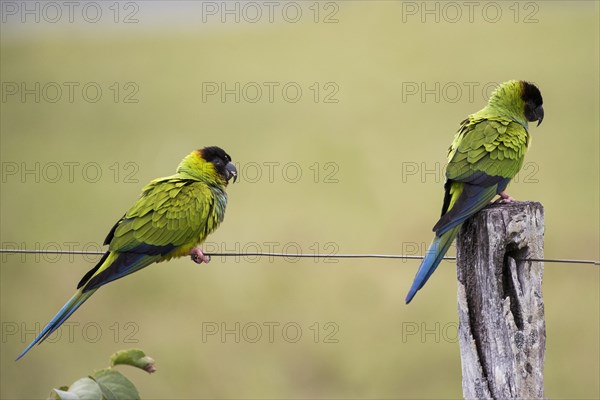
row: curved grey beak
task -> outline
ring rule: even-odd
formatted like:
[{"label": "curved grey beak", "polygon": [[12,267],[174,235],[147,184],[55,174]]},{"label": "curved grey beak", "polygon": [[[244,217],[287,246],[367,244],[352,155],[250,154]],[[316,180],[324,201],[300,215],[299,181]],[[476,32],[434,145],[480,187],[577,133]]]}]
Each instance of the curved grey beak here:
[{"label": "curved grey beak", "polygon": [[544,116],[544,110],[542,105],[539,105],[534,111],[534,113],[537,118],[538,123],[537,126],[538,126],[542,123]]},{"label": "curved grey beak", "polygon": [[228,162],[228,163],[225,168],[226,168],[227,174],[227,181],[229,181],[232,177],[234,183],[236,182],[238,174],[235,166],[232,162]]}]

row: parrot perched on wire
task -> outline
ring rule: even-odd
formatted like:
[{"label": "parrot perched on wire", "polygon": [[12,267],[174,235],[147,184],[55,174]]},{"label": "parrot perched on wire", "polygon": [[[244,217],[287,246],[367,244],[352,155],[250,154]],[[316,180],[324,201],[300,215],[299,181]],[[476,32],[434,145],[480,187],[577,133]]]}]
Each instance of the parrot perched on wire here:
[{"label": "parrot perched on wire", "polygon": [[428,249],[406,298],[407,304],[412,300],[418,290],[422,288],[439,264],[465,221],[486,206],[498,194],[501,201],[509,202],[513,199],[504,192],[509,182],[519,171],[523,164],[525,153],[531,141],[528,131],[528,122],[538,121],[538,127],[544,118],[543,101],[540,91],[534,84],[524,81],[512,80],[501,84],[490,96],[487,106],[463,121],[449,149],[446,171],[445,194],[443,202],[441,217],[434,227],[435,237]]},{"label": "parrot perched on wire", "polygon": [[192,152],[181,161],[174,175],[154,180],[144,187],[140,198],[114,226],[110,231],[103,244],[110,246],[95,267],[85,274],[77,286],[78,290],[26,349],[18,356],[17,360],[24,356],[35,344],[43,342],[49,336],[63,323],[101,286],[137,271],[153,263],[165,261],[175,257],[190,255],[195,263],[209,262],[210,258],[204,254],[199,246],[211,232],[215,230],[223,220],[227,201],[226,188],[231,177],[235,183],[237,176],[237,171],[229,155],[219,147],[206,147]]}]

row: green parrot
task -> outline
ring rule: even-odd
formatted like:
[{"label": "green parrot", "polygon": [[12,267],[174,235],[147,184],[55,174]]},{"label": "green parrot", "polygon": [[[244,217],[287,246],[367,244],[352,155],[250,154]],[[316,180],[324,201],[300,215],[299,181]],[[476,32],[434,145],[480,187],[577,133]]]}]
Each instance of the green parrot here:
[{"label": "green parrot", "polygon": [[492,94],[486,107],[462,121],[459,129],[449,149],[444,196],[441,217],[434,227],[435,237],[428,249],[406,298],[407,304],[412,300],[418,290],[422,288],[437,267],[461,228],[463,222],[485,207],[496,195],[500,195],[500,201],[509,202],[513,199],[504,192],[509,182],[519,171],[523,164],[525,153],[531,141],[528,131],[528,121],[538,121],[538,127],[544,116],[542,95],[534,84],[523,81],[511,80],[500,85]]},{"label": "green parrot", "polygon": [[114,226],[110,231],[104,242],[109,248],[95,267],[85,274],[77,286],[78,290],[26,349],[18,356],[17,360],[24,356],[34,345],[42,342],[73,314],[98,288],[110,282],[128,275],[156,262],[160,262],[187,255],[196,263],[209,262],[210,258],[204,254],[199,246],[211,232],[215,230],[223,220],[227,201],[226,188],[231,177],[235,183],[237,176],[237,171],[228,154],[219,147],[206,147],[192,152],[181,161],[174,175],[154,180],[144,187],[140,198]]}]

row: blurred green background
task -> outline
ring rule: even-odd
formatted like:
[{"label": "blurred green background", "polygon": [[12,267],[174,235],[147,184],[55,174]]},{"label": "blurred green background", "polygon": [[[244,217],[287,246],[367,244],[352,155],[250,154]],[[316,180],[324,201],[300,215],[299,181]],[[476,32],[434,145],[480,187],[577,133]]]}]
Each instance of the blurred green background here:
[{"label": "blurred green background", "polygon": [[[545,208],[545,253],[550,258],[599,259],[599,2],[565,2],[477,3],[471,14],[463,3],[374,1],[277,3],[271,15],[263,2],[255,3],[262,14],[257,21],[256,5],[228,3],[233,14],[224,13],[222,2],[154,2],[100,3],[101,17],[95,24],[95,9],[77,1],[72,23],[65,5],[60,16],[39,2],[4,2],[1,29],[1,235],[2,247],[96,250],[115,221],[134,202],[146,181],[171,174],[182,157],[197,147],[219,144],[239,163],[241,182],[229,187],[230,200],[224,225],[208,239],[207,250],[423,254],[442,203],[445,154],[460,120],[483,107],[493,84],[514,78],[535,81],[543,93],[546,118],[539,128],[531,127],[533,141],[525,169],[509,189],[513,198],[541,201]],[[1,398],[45,398],[50,388],[69,383],[108,363],[108,356],[121,348],[139,347],[157,360],[158,372],[152,376],[126,370],[146,398],[461,398],[460,347],[456,340],[456,275],[454,263],[445,261],[409,307],[403,301],[418,266],[417,261],[353,260],[331,263],[311,260],[223,259],[216,256],[208,267],[182,259],[154,266],[103,288],[72,317],[59,338],[36,348],[18,363],[15,357],[72,294],[79,279],[99,258],[90,256],[2,256],[1,270]],[[545,383],[548,398],[600,398],[599,376],[600,272],[597,266],[546,263],[544,280],[547,332]],[[235,90],[239,81],[237,95],[206,92],[217,87]],[[208,328],[228,329],[236,333],[208,335]],[[19,13],[37,6],[39,17]],[[270,341],[268,323],[276,324]],[[262,336],[252,343],[259,325]],[[297,87],[303,95],[295,102]]]}]

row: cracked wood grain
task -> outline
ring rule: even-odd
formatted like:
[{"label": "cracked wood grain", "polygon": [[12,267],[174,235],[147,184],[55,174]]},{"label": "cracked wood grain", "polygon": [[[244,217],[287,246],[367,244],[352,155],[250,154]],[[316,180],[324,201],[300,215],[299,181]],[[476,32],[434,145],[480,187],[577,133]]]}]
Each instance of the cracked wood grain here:
[{"label": "cracked wood grain", "polygon": [[469,399],[505,399],[544,398],[543,373],[546,336],[542,290],[543,262],[522,261],[529,258],[543,259],[544,214],[542,204],[534,202],[513,202],[506,204],[496,204],[488,206],[465,223],[458,236],[457,247],[459,334],[463,381],[463,396]]}]

